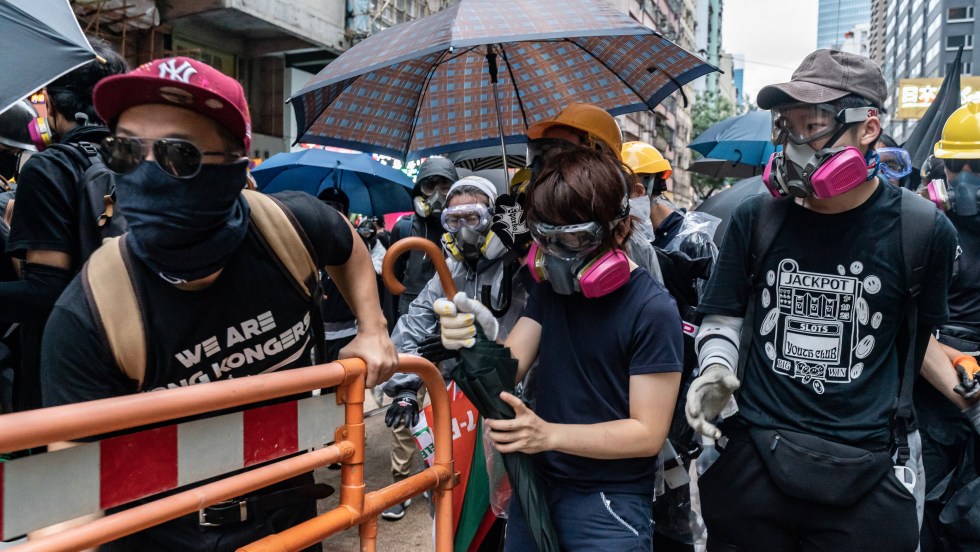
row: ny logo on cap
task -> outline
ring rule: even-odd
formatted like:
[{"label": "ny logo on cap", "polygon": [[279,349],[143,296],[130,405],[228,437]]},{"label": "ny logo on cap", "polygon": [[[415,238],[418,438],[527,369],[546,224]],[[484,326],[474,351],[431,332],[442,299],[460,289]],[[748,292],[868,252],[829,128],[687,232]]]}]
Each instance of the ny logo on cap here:
[{"label": "ny logo on cap", "polygon": [[188,83],[191,76],[198,71],[186,60],[178,67],[174,58],[159,65],[159,77],[182,82]]}]

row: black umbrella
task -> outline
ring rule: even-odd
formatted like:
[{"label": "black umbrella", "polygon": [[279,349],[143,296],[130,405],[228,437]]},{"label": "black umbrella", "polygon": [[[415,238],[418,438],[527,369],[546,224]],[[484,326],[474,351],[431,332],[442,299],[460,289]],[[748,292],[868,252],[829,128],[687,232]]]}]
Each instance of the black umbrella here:
[{"label": "black umbrella", "polygon": [[707,176],[717,178],[722,177],[745,178],[759,175],[764,171],[764,166],[759,166],[733,161],[722,159],[702,158],[695,161],[688,167],[688,171],[696,172]]},{"label": "black umbrella", "polygon": [[[0,82],[0,112],[64,74],[97,57],[80,28],[67,0],[2,0],[0,6],[0,50],[3,54],[0,72],[4,77]],[[40,64],[33,60],[44,60]]]},{"label": "black umbrella", "polygon": [[[460,350],[460,361],[450,375],[484,418],[497,419],[513,419],[515,415],[514,409],[499,397],[503,390],[513,394],[517,371],[517,361],[512,356],[509,349],[489,341],[479,329],[476,344],[471,348]],[[539,552],[559,552],[558,539],[552,522],[547,504],[534,470],[532,458],[524,453],[501,454],[510,482],[514,500],[518,500],[523,510],[527,526]],[[410,249],[421,249],[432,259],[447,297],[455,297],[456,287],[444,258],[435,244],[425,238],[409,237],[395,242],[388,250],[382,265],[382,277],[389,291],[398,296],[406,290],[393,274],[396,259]]]},{"label": "black umbrella", "polygon": [[715,232],[714,243],[721,245],[725,233],[730,222],[731,215],[737,205],[746,198],[761,193],[768,193],[760,175],[737,182],[727,189],[713,195],[704,200],[695,210],[713,215],[722,220]]},{"label": "black umbrella", "polygon": [[[500,398],[500,393],[504,391],[513,394],[517,370],[517,360],[512,357],[509,349],[487,339],[479,332],[476,343],[472,348],[460,349],[460,361],[450,374],[452,378],[463,391],[484,418],[497,419],[511,419],[515,417],[514,409]],[[559,551],[557,535],[552,522],[547,504],[535,474],[532,457],[523,452],[500,454],[510,481],[514,499],[519,501],[525,517],[525,521],[539,552]]]},{"label": "black umbrella", "polygon": [[919,171],[927,159],[933,152],[934,145],[940,140],[943,127],[947,119],[961,105],[960,94],[961,59],[964,47],[960,46],[951,69],[945,76],[936,97],[917,124],[912,133],[902,146],[911,155],[913,170],[908,180],[907,186],[911,189],[916,189],[920,183],[921,178]]}]

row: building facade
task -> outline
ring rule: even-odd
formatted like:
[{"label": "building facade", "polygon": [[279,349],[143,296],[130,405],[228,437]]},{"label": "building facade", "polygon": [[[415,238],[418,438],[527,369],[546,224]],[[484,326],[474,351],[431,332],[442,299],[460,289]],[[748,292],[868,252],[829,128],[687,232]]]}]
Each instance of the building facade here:
[{"label": "building facade", "polygon": [[870,23],[871,17],[872,3],[876,0],[819,0],[817,31],[817,49],[828,48],[839,50],[844,41],[844,34],[851,30],[857,25],[863,23]]},{"label": "building facade", "polygon": [[[876,20],[878,27],[871,29],[871,36],[881,35],[883,39],[881,66],[889,89],[889,96],[884,107],[886,111],[885,130],[901,144],[908,136],[916,123],[916,119],[900,119],[897,114],[900,101],[900,83],[902,79],[917,78],[942,78],[951,67],[959,46],[963,45],[962,70],[964,75],[974,75],[973,59],[974,46],[980,39],[980,33],[975,22],[975,16],[980,6],[980,0],[884,0],[884,16]],[[927,88],[921,94],[930,94]]]},{"label": "building facade", "polygon": [[[697,0],[695,35],[695,43],[696,51],[704,59],[716,67],[720,67],[722,54],[722,30],[723,0]],[[712,73],[695,82],[695,89],[699,92],[718,92],[720,74]]]}]

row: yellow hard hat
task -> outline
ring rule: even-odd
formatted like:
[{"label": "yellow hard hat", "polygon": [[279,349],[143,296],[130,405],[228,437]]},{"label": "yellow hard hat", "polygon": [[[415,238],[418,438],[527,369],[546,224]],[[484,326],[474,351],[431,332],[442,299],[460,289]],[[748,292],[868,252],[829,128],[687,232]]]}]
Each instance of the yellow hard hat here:
[{"label": "yellow hard hat", "polygon": [[632,141],[623,144],[621,157],[623,162],[627,165],[637,174],[649,174],[664,173],[662,177],[666,181],[672,174],[672,169],[669,163],[656,148],[647,143],[639,141]]},{"label": "yellow hard hat", "polygon": [[935,157],[943,159],[980,159],[980,102],[972,101],[958,109],[948,118],[944,125],[940,141],[935,144],[934,151]]},{"label": "yellow hard hat", "polygon": [[622,133],[614,118],[605,110],[594,105],[582,103],[574,103],[565,107],[554,119],[537,123],[531,126],[527,132],[528,139],[541,139],[547,130],[554,127],[563,126],[572,128],[588,134],[591,140],[603,143],[621,160]]}]

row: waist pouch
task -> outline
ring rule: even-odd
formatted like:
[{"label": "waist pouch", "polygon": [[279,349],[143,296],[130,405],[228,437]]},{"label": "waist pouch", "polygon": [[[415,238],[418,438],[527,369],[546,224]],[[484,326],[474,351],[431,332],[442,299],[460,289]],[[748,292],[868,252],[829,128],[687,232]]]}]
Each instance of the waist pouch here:
[{"label": "waist pouch", "polygon": [[789,496],[826,505],[844,507],[852,505],[879,483],[892,468],[892,460],[888,451],[870,451],[860,448],[832,442],[812,435],[784,430],[750,428],[749,434],[765,464],[770,475],[780,489]]}]

